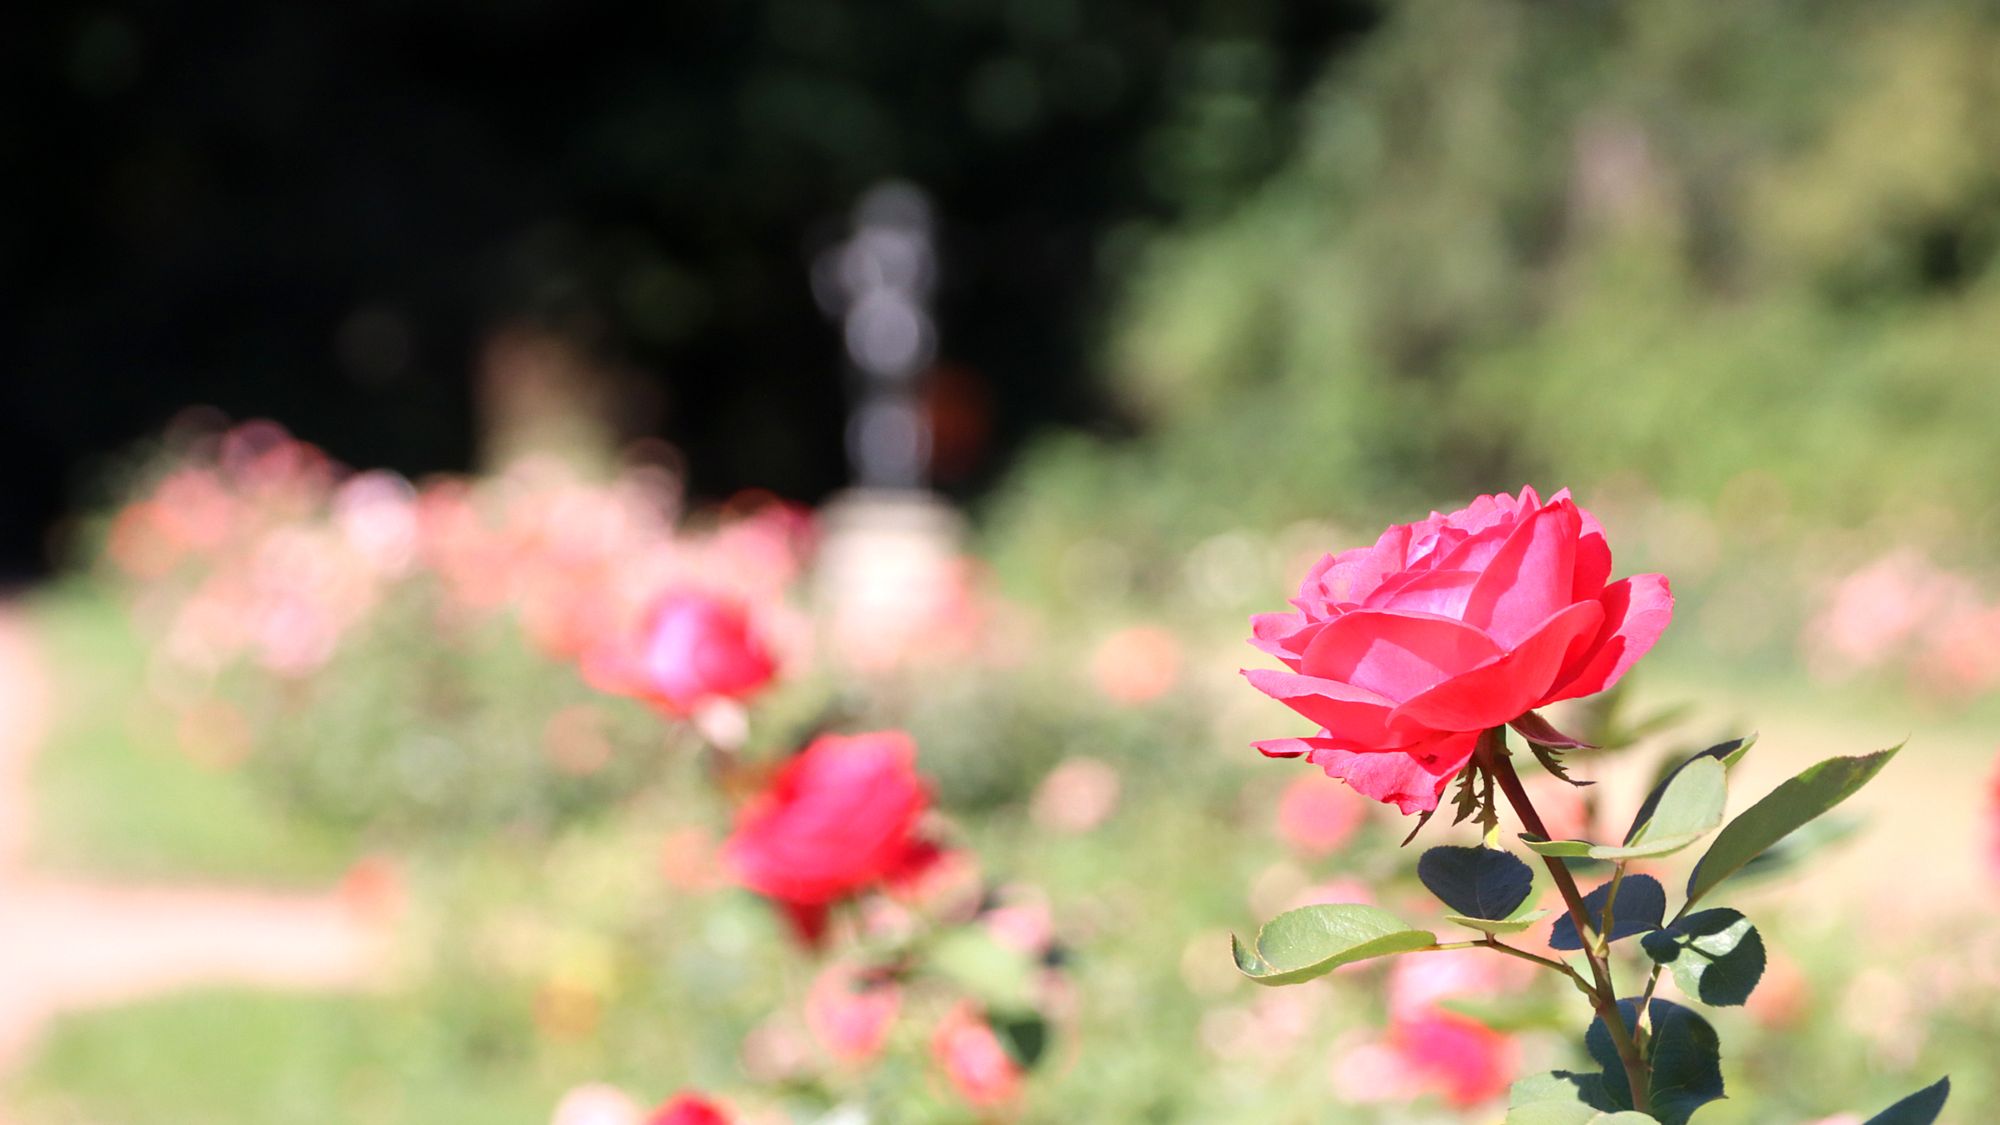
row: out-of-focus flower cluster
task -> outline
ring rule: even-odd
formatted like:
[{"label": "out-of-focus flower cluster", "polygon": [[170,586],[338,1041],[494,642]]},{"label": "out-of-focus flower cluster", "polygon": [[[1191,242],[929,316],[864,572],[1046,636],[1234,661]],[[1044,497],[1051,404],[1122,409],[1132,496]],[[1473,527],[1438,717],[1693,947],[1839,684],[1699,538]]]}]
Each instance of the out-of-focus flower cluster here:
[{"label": "out-of-focus flower cluster", "polygon": [[2000,601],[1985,596],[1973,577],[1944,568],[1913,548],[1901,548],[1879,557],[1831,582],[1800,640],[1808,669],[1822,680],[1840,680],[1864,673],[1901,668],[1917,695],[1956,701],[2000,687]]}]

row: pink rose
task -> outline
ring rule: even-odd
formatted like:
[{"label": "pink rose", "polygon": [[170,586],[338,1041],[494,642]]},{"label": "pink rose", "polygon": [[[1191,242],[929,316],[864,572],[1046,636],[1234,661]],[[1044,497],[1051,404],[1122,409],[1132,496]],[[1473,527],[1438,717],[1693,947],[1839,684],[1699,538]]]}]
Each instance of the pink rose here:
[{"label": "pink rose", "polygon": [[723,850],[723,862],[740,884],[780,903],[802,936],[811,943],[820,937],[829,905],[873,886],[912,878],[940,857],[937,849],[915,832],[928,803],[928,790],[914,768],[915,745],[903,732],[882,732],[850,736],[822,735],[778,772],[764,791],[745,805]]},{"label": "pink rose", "polygon": [[962,1003],[947,1013],[931,1039],[932,1054],[961,1098],[973,1106],[983,1108],[997,1107],[1012,1101],[1019,1095],[1024,1073],[1020,1065],[1006,1049],[988,1023],[968,1004]]},{"label": "pink rose", "polygon": [[1351,791],[1309,774],[1298,776],[1287,788],[1280,800],[1277,813],[1279,834],[1292,847],[1310,856],[1324,856],[1340,849],[1360,828],[1369,806]]},{"label": "pink rose", "polygon": [[586,653],[583,663],[584,678],[600,690],[639,698],[668,713],[683,716],[714,700],[745,700],[766,686],[776,674],[777,661],[739,603],[703,592],[684,590],[670,593],[653,605],[637,635],[602,645]]},{"label": "pink rose", "polygon": [[1391,1028],[1389,1044],[1416,1082],[1443,1095],[1452,1105],[1475,1106],[1503,1095],[1511,1085],[1519,1065],[1518,1048],[1512,1039],[1469,1017],[1439,1010],[1396,1022]]},{"label": "pink rose", "polygon": [[646,1120],[645,1125],[731,1125],[729,1117],[716,1105],[695,1094],[684,1092],[677,1095],[656,1110]]},{"label": "pink rose", "polygon": [[1444,788],[1472,755],[1479,732],[1520,719],[1536,707],[1605,690],[1650,649],[1671,618],[1673,601],[1664,576],[1642,575],[1607,584],[1612,558],[1599,523],[1561,491],[1545,504],[1530,487],[1518,497],[1483,496],[1461,511],[1387,529],[1374,546],[1323,557],[1310,571],[1293,603],[1297,612],[1254,616],[1252,644],[1282,661],[1288,670],[1246,670],[1251,684],[1322,727],[1317,736],[1257,742],[1267,756],[1303,756],[1363,794],[1410,812],[1433,810]]},{"label": "pink rose", "polygon": [[811,986],[804,1007],[805,1021],[815,1038],[838,1061],[851,1065],[867,1063],[880,1052],[901,1009],[901,988],[892,978],[864,979],[851,965],[835,964],[823,971]]}]

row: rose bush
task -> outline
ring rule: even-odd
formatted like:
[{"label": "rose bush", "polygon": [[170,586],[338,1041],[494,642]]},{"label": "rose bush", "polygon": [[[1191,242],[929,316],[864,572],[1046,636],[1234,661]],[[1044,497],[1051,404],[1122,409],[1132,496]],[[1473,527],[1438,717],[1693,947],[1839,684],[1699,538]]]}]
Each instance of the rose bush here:
[{"label": "rose bush", "polygon": [[738,883],[778,903],[808,943],[820,938],[829,906],[872,886],[905,880],[921,873],[938,858],[938,849],[916,832],[930,799],[927,788],[915,769],[915,745],[906,733],[891,731],[846,736],[822,735],[780,769],[768,786],[741,809],[734,832],[722,850],[724,862]]},{"label": "rose bush", "polygon": [[1250,683],[1321,727],[1316,735],[1257,742],[1258,749],[1274,758],[1302,756],[1371,798],[1396,805],[1405,813],[1429,811],[1472,754],[1478,732],[1509,723],[1531,724],[1540,740],[1556,737],[1531,713],[1540,706],[1605,690],[1651,648],[1672,617],[1673,599],[1665,577],[1649,573],[1610,583],[1611,553],[1599,523],[1562,491],[1544,503],[1531,487],[1518,496],[1483,496],[1459,511],[1389,528],[1373,546],[1325,556],[1308,574],[1290,611],[1253,617],[1253,646],[1278,658],[1288,670],[1245,670]]}]

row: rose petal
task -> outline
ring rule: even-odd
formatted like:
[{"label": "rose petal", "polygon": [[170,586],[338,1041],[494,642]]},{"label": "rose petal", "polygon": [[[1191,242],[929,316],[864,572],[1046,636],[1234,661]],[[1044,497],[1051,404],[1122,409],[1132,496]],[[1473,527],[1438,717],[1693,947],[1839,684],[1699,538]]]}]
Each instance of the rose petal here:
[{"label": "rose petal", "polygon": [[[1334,745],[1315,746],[1308,759],[1331,777],[1340,778],[1362,795],[1387,803],[1395,803],[1404,815],[1434,810],[1444,789],[1470,758],[1477,743],[1477,734],[1454,734],[1415,747],[1388,751],[1358,751]],[[1302,740],[1315,743],[1326,740]]]},{"label": "rose petal", "polygon": [[1592,694],[1614,685],[1631,665],[1651,649],[1670,621],[1675,603],[1666,577],[1644,573],[1607,585],[1600,600],[1605,614],[1597,642],[1566,661],[1564,673],[1558,678],[1557,687],[1537,705]]},{"label": "rose petal", "polygon": [[1414,725],[1433,730],[1474,731],[1506,723],[1540,703],[1555,681],[1567,655],[1577,643],[1599,631],[1604,607],[1592,601],[1570,606],[1553,615],[1515,650],[1441,683],[1401,704],[1390,718],[1392,729]]},{"label": "rose petal", "polygon": [[1387,724],[1394,702],[1365,689],[1342,682],[1266,669],[1243,670],[1252,686],[1288,706],[1317,725],[1359,744],[1384,745],[1393,741],[1388,733]]},{"label": "rose petal", "polygon": [[1306,649],[1300,670],[1307,675],[1356,685],[1392,700],[1405,700],[1500,655],[1502,650],[1477,629],[1448,618],[1375,610],[1357,610],[1330,621]]},{"label": "rose petal", "polygon": [[1571,601],[1599,598],[1611,573],[1613,563],[1610,549],[1601,524],[1588,511],[1578,508],[1581,521],[1581,531],[1576,544],[1575,567],[1571,590]]},{"label": "rose petal", "polygon": [[1460,620],[1464,619],[1467,602],[1481,577],[1477,572],[1454,570],[1407,571],[1384,583],[1366,602],[1366,608],[1420,613]]},{"label": "rose petal", "polygon": [[1481,572],[1466,602],[1463,619],[1509,649],[1517,646],[1552,616],[1573,602],[1571,595],[1575,574],[1575,548],[1582,524],[1576,507],[1565,499],[1534,512],[1518,523]]}]

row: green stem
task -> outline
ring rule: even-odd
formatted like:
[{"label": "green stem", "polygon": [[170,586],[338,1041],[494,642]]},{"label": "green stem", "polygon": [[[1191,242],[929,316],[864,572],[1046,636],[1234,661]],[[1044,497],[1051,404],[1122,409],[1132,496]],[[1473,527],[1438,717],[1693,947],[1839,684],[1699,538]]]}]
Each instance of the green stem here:
[{"label": "green stem", "polygon": [[[1626,1073],[1634,1110],[1649,1112],[1650,1070],[1621,1014],[1608,962],[1598,948],[1596,931],[1575,881],[1562,859],[1544,856],[1544,861],[1578,931],[1593,982],[1586,994],[1609,1032]],[[1480,734],[1473,760],[1494,778],[1526,830],[1546,839],[1551,837],[1512,766],[1505,743],[1505,727],[1495,727]]]}]

